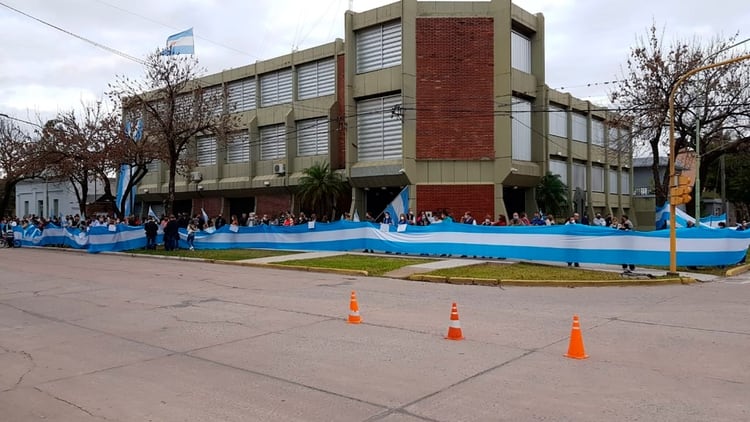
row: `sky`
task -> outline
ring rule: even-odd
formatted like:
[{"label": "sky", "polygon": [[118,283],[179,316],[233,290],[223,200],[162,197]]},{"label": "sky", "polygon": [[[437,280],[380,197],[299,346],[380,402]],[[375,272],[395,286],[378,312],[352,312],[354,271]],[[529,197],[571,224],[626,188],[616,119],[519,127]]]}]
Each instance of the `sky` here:
[{"label": "sky", "polygon": [[[284,55],[295,49],[305,49],[343,38],[345,11],[350,8],[350,0],[45,0],[0,0],[0,113],[35,122],[106,99],[107,86],[119,76],[142,78],[144,68],[136,62],[104,50],[76,37],[81,37],[139,59],[164,46],[167,36],[194,27],[196,57],[209,74]],[[530,12],[544,14],[546,29],[546,77],[548,86],[600,104],[604,104],[614,81],[620,78],[631,47],[652,23],[663,29],[665,41],[691,39],[706,40],[718,35],[726,37],[739,33],[738,40],[750,37],[750,9],[744,0],[634,0],[624,1],[590,0],[514,0],[516,4]],[[394,2],[390,0],[351,0],[352,11],[363,11]],[[60,28],[55,30],[41,21]]]}]

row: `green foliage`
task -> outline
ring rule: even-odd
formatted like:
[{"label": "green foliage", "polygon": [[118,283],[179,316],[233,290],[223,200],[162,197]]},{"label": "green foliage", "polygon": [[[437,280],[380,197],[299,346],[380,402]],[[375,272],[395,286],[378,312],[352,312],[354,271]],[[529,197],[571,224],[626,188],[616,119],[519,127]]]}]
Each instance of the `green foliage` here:
[{"label": "green foliage", "polygon": [[330,213],[331,219],[335,218],[334,212],[337,202],[347,194],[349,188],[347,182],[342,178],[340,174],[332,170],[327,162],[315,163],[310,167],[303,170],[304,175],[299,181],[296,192],[303,208],[316,213],[320,216],[325,215]]},{"label": "green foliage", "polygon": [[535,191],[535,197],[537,204],[542,211],[547,214],[552,214],[556,216],[560,216],[566,213],[568,209],[567,186],[561,180],[559,175],[548,172],[540,180]]},{"label": "green foliage", "polygon": [[512,264],[501,264],[487,263],[457,268],[450,268],[433,271],[428,274],[449,277],[459,277],[485,279],[508,280],[618,280],[622,279],[620,272],[610,272],[589,270],[577,268],[565,268],[557,266],[551,266],[521,262]]}]

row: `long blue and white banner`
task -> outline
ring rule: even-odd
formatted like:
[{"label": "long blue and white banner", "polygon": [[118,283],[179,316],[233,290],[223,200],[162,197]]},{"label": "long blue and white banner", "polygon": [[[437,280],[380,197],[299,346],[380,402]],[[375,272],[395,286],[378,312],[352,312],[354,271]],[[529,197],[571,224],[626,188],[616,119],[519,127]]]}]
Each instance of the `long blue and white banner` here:
[{"label": "long blue and white banner", "polygon": [[[400,226],[382,225],[365,222],[336,221],[331,223],[290,226],[270,226],[240,227],[227,225],[212,233],[200,232],[196,234],[195,249],[258,248],[315,251],[360,251],[366,249],[408,254],[445,255],[544,261],[667,266],[669,262],[669,231],[664,230],[649,232],[623,231],[602,227],[578,225],[499,227],[446,223],[427,226]],[[145,233],[142,226],[111,225],[90,228],[87,234],[76,229],[47,228],[42,232],[34,228],[23,231],[18,227],[16,235],[24,246],[62,245],[87,250],[93,253],[107,251],[122,251],[146,247]],[[720,230],[701,228],[677,228],[677,265],[713,266],[737,264],[744,257],[750,243],[750,231]],[[185,229],[180,230],[180,248],[187,248]]]}]

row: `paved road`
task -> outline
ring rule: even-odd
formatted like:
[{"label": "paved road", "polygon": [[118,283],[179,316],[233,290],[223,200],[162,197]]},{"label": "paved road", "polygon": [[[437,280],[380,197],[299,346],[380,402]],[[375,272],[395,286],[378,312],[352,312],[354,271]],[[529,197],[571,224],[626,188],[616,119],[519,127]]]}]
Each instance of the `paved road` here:
[{"label": "paved road", "polygon": [[[740,284],[750,277],[684,286],[594,288],[543,288],[462,286],[140,258],[112,255],[94,255],[30,249],[0,249],[0,421],[375,421],[398,422],[445,421],[750,421],[750,284]],[[580,315],[588,360],[565,358],[573,313]],[[457,301],[464,341],[445,341],[452,303]],[[356,289],[364,325],[346,325],[350,292]]]}]

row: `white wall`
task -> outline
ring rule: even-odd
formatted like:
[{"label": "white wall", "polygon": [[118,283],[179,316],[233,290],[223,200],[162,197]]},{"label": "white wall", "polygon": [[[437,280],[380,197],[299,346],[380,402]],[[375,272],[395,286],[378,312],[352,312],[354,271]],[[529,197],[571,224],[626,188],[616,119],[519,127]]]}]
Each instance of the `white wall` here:
[{"label": "white wall", "polygon": [[[45,181],[44,179],[38,178],[22,181],[17,184],[15,197],[16,205],[15,210],[16,216],[21,217],[32,215],[47,217],[52,216],[82,214],[72,185],[67,181]],[[100,196],[104,193],[103,182],[97,181],[95,185],[93,180],[89,185],[87,202],[93,202],[96,196]]]}]

